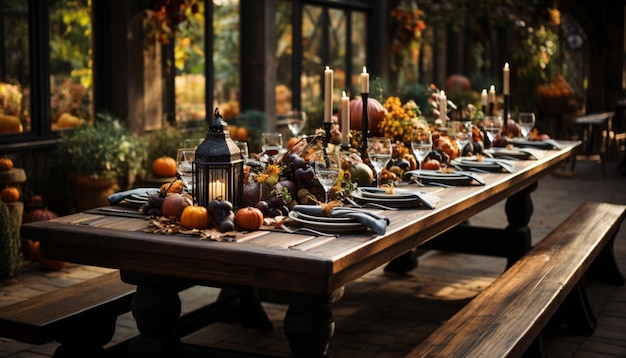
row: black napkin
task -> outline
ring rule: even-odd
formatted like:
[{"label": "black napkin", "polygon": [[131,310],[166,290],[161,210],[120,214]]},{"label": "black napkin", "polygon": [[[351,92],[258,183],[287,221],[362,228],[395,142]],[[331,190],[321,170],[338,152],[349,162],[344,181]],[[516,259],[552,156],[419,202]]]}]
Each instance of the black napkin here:
[{"label": "black napkin", "polygon": [[[342,217],[351,218],[371,229],[374,233],[381,235],[385,233],[387,227],[390,222],[388,218],[380,216],[374,213],[368,211],[342,207],[336,207],[331,210],[331,217]],[[324,216],[329,217],[323,211],[322,207],[318,205],[297,205],[292,208],[292,210],[307,215],[320,217],[321,220]]]},{"label": "black napkin", "polygon": [[139,196],[143,197],[147,200],[150,195],[159,191],[159,188],[138,188],[115,193],[110,195],[108,198],[110,204],[116,204],[122,201],[128,197],[135,196]]}]

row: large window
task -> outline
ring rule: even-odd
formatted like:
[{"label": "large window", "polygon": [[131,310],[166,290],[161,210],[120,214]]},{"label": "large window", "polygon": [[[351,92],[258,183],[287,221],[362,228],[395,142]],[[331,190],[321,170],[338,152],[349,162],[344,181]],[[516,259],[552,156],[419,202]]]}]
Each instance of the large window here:
[{"label": "large window", "polygon": [[[301,110],[308,114],[306,118],[321,119],[323,97],[322,76],[325,66],[330,66],[334,71],[334,97],[338,98],[344,90],[352,97],[356,97],[358,93],[359,77],[363,66],[367,64],[366,47],[366,15],[364,7],[352,2],[324,5],[314,1],[279,1],[276,18],[277,50],[276,58],[277,72],[276,95],[276,113],[279,117],[292,110]],[[312,120],[308,126],[316,126],[320,124]]]}]

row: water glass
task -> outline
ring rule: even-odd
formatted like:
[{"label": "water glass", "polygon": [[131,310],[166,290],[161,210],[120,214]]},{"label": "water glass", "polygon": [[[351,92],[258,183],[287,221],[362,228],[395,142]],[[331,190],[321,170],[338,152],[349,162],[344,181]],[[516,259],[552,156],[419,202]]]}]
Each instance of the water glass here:
[{"label": "water glass", "polygon": [[373,137],[368,139],[367,153],[371,163],[374,168],[376,172],[377,178],[377,186],[380,187],[381,185],[381,173],[383,169],[392,158],[392,147],[390,138],[378,137]]},{"label": "water glass", "polygon": [[307,118],[305,112],[295,110],[293,111],[289,111],[286,115],[287,123],[290,130],[294,137],[298,137],[303,127],[305,126]]},{"label": "water glass", "polygon": [[180,148],[178,151],[176,160],[177,164],[177,170],[180,177],[185,187],[189,192],[193,192],[192,188],[193,180],[193,170],[192,164],[195,159],[195,148]]},{"label": "water glass", "polygon": [[518,123],[520,127],[522,137],[527,138],[532,129],[534,128],[535,124],[535,114],[532,112],[520,112],[518,116]]},{"label": "water glass", "polygon": [[459,151],[459,156],[461,156],[466,145],[469,144],[472,136],[471,127],[472,129],[472,121],[449,121],[447,126],[448,136],[455,140]]},{"label": "water glass", "polygon": [[497,136],[501,134],[502,130],[503,122],[501,116],[486,116],[482,123],[483,127],[485,130],[487,135],[490,142],[493,143]]},{"label": "water glass", "polygon": [[430,131],[422,129],[419,129],[412,132],[411,141],[411,146],[414,154],[417,160],[418,169],[421,169],[421,163],[425,158],[432,148],[433,143],[432,140],[432,135]]}]

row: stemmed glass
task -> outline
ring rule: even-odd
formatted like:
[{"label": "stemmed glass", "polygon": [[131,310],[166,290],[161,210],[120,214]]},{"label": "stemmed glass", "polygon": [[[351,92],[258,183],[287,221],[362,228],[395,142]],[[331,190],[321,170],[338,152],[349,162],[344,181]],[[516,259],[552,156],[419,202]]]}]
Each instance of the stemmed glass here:
[{"label": "stemmed glass", "polygon": [[377,178],[377,187],[381,187],[381,174],[382,170],[388,163],[392,156],[392,150],[391,141],[389,138],[379,137],[373,137],[368,139],[368,143],[367,150],[370,161],[376,172]]},{"label": "stemmed glass", "polygon": [[466,145],[470,142],[471,136],[471,131],[472,121],[449,121],[447,130],[449,137],[453,138],[456,142],[459,152],[459,156],[461,156]]},{"label": "stemmed glass", "polygon": [[518,122],[520,127],[521,133],[523,138],[528,138],[528,135],[535,125],[535,114],[531,112],[521,112],[518,116]]},{"label": "stemmed glass", "polygon": [[432,140],[432,136],[430,131],[421,129],[422,130],[416,130],[412,132],[411,141],[411,146],[415,156],[417,160],[418,169],[421,169],[421,163],[425,158],[427,154],[431,151],[433,143]]},{"label": "stemmed glass", "polygon": [[262,133],[261,144],[263,155],[267,159],[262,161],[274,161],[283,149],[283,138],[282,133],[274,132],[268,132]]},{"label": "stemmed glass", "polygon": [[497,136],[501,134],[502,130],[502,126],[503,124],[501,116],[486,116],[483,121],[483,126],[491,143],[493,143]]},{"label": "stemmed glass", "polygon": [[294,137],[298,137],[303,127],[305,126],[307,118],[305,112],[295,110],[287,113],[286,115],[288,127],[293,135]]},{"label": "stemmed glass", "polygon": [[192,192],[193,175],[192,164],[195,159],[195,149],[191,148],[179,148],[178,151],[176,160],[177,164],[177,170],[180,177],[188,191]]},{"label": "stemmed glass", "polygon": [[328,203],[328,196],[329,190],[338,182],[341,169],[341,155],[338,153],[327,153],[324,151],[318,151],[316,154],[315,165],[314,169],[316,178],[323,187],[325,194],[325,203]]}]

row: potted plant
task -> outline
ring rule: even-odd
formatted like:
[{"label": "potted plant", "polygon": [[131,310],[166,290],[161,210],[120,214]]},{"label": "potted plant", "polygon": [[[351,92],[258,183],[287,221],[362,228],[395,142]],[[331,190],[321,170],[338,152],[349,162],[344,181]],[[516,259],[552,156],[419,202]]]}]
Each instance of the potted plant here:
[{"label": "potted plant", "polygon": [[147,158],[147,141],[141,136],[131,133],[122,122],[110,114],[106,113],[99,113],[94,124],[84,124],[74,129],[61,134],[61,141],[55,152],[55,157],[67,176],[74,200],[75,210],[82,211],[108,204],[108,196],[121,188],[130,188],[145,166]]}]

